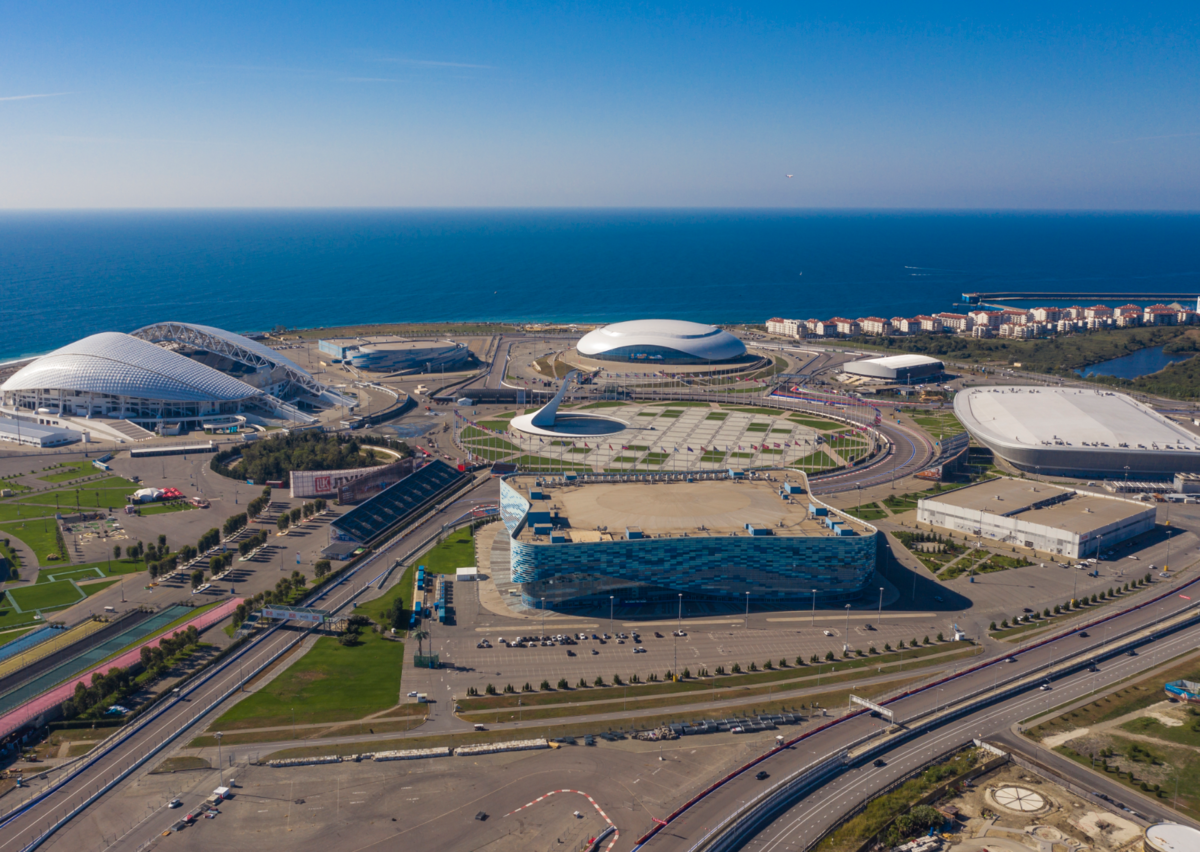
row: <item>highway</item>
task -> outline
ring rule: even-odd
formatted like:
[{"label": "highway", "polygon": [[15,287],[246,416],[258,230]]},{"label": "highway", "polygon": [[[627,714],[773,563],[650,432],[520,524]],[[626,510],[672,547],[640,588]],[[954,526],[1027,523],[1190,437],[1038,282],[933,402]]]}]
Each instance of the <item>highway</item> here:
[{"label": "highway", "polygon": [[[1200,625],[1194,625],[1145,644],[1135,657],[1122,654],[1100,661],[1097,672],[1074,672],[1052,682],[1050,691],[1041,691],[1036,681],[1020,693],[964,715],[899,745],[882,755],[887,766],[875,767],[870,760],[825,782],[762,829],[744,848],[771,851],[804,849],[856,807],[924,763],[975,738],[992,739],[1006,732],[1014,723],[1083,696],[1195,648],[1200,640]],[[1174,587],[1164,583],[1146,596],[1169,592],[1165,599],[1108,617],[1102,623],[1078,626],[1065,635],[1012,652],[1013,663],[1002,657],[892,700],[878,700],[894,712],[898,724],[906,725],[1016,675],[1027,674],[1084,650],[1089,658],[1103,658],[1110,640],[1127,631],[1154,626],[1157,621],[1195,606],[1188,598],[1200,595],[1200,579]],[[723,820],[775,784],[822,762],[888,726],[864,711],[800,737],[681,811],[645,839],[646,852],[683,852],[694,849]],[[1137,811],[1153,817],[1153,806],[1138,797]],[[1116,798],[1128,802],[1136,797],[1126,789]],[[771,774],[766,781],[755,780],[759,769]]]},{"label": "highway", "polygon": [[[37,799],[43,790],[35,788],[32,795],[0,818],[0,852],[29,849],[47,830],[69,815],[109,783],[134,770],[153,750],[194,728],[228,695],[232,694],[252,673],[308,634],[308,629],[285,626],[270,630],[249,643],[223,664],[183,689],[122,734],[120,739],[70,774],[65,781],[50,781],[49,794]],[[499,492],[497,481],[488,479],[465,493],[418,525],[390,540],[368,565],[360,567],[331,587],[321,599],[309,602],[334,611],[348,604],[388,567],[394,559],[407,555],[414,547],[479,502],[495,502]]]}]

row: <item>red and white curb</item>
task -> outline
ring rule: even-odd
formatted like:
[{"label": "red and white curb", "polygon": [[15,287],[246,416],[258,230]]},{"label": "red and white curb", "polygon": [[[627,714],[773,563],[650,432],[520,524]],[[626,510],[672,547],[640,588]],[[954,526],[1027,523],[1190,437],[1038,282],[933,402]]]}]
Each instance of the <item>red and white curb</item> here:
[{"label": "red and white curb", "polygon": [[613,826],[614,833],[610,842],[605,848],[605,852],[612,849],[619,838],[619,833],[612,821],[598,804],[590,795],[577,790],[562,789],[549,792],[528,803],[509,812],[505,817],[510,816],[518,812],[529,808],[558,793],[571,793],[584,796],[609,826]]}]

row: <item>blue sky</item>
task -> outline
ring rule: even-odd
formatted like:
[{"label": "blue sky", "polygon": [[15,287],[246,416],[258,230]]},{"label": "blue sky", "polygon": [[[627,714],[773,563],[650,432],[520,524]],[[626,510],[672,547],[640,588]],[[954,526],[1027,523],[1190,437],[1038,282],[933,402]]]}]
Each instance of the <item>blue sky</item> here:
[{"label": "blue sky", "polygon": [[0,207],[686,206],[1194,210],[1200,208],[1200,4],[925,6],[814,4],[359,2],[92,2],[8,3],[0,27]]}]

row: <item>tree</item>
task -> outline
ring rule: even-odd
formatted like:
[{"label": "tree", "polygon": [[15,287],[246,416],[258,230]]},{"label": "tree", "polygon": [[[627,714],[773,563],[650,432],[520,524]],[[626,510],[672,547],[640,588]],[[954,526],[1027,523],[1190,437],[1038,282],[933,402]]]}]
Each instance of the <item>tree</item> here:
[{"label": "tree", "polygon": [[423,641],[429,636],[428,632],[422,629],[419,629],[413,632],[412,637],[418,641],[418,655],[423,657]]},{"label": "tree", "polygon": [[198,568],[192,572],[190,576],[192,589],[196,588],[203,584],[205,576],[203,569]]},{"label": "tree", "polygon": [[157,542],[159,547],[161,548],[166,546],[166,542],[167,540],[165,534],[160,534],[157,538]]},{"label": "tree", "polygon": [[215,575],[220,572],[223,565],[223,559],[221,554],[215,554],[210,557],[209,568],[210,572]]},{"label": "tree", "polygon": [[832,650],[826,652],[825,659],[827,661],[834,661],[835,656]]},{"label": "tree", "polygon": [[289,516],[286,514],[281,514],[277,521],[277,528],[282,533],[287,531],[289,527]]},{"label": "tree", "polygon": [[113,550],[113,558],[119,560],[121,557],[122,551],[122,547],[119,545],[114,545]]},{"label": "tree", "polygon": [[293,570],[291,577],[292,585],[296,588],[303,589],[306,585],[306,578],[299,570]]},{"label": "tree", "polygon": [[330,573],[331,569],[331,561],[326,559],[317,561],[314,567],[314,576],[319,579]]},{"label": "tree", "polygon": [[147,566],[148,573],[153,580],[158,578],[160,571],[160,565],[156,562],[150,562]]},{"label": "tree", "polygon": [[300,508],[293,508],[289,513],[290,521],[292,525],[297,525],[301,519],[302,514]]}]

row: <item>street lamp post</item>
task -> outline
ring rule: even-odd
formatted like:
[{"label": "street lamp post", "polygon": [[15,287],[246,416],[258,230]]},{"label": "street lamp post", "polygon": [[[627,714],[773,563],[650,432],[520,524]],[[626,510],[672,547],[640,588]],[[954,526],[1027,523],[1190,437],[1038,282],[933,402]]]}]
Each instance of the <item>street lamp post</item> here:
[{"label": "street lamp post", "polygon": [[877,619],[877,626],[882,626],[881,620],[882,602],[884,587],[880,587],[879,590],[880,594],[879,601],[879,607]]},{"label": "street lamp post", "polygon": [[846,603],[845,608],[846,613],[845,636],[846,644],[848,647],[848,640],[849,636],[848,631],[848,622],[850,611],[851,605]]},{"label": "street lamp post", "polygon": [[680,593],[677,595],[678,599],[677,628],[677,631],[681,631],[681,624],[682,602],[682,594]]},{"label": "street lamp post", "polygon": [[812,626],[816,627],[815,626],[815,601],[816,589],[812,589]]},{"label": "street lamp post", "polygon": [[744,629],[748,631],[749,613],[750,592],[746,590],[745,595],[745,612]]},{"label": "street lamp post", "polygon": [[614,596],[610,595],[610,635],[614,634],[613,633],[613,614]]},{"label": "street lamp post", "polygon": [[544,640],[545,634],[545,598],[543,595],[540,600],[541,600],[542,618],[542,626],[541,633]]},{"label": "street lamp post", "polygon": [[222,732],[215,732],[214,735],[217,741],[218,749],[219,786],[224,786],[223,781],[223,768],[221,748],[221,742],[223,734]]}]

